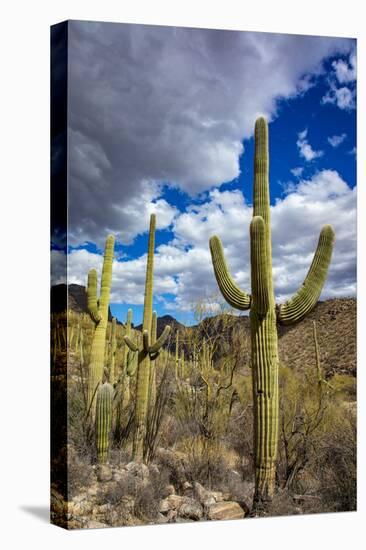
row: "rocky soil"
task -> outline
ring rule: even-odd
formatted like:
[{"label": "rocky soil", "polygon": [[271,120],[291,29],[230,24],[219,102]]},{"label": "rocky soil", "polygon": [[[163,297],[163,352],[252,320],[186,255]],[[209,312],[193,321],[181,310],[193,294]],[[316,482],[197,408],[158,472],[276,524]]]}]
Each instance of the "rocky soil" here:
[{"label": "rocky soil", "polygon": [[[254,485],[250,483],[244,484],[243,500],[235,500],[231,494],[220,491],[209,490],[196,481],[192,483],[185,479],[183,468],[178,455],[171,451],[159,449],[160,465],[154,464],[146,465],[133,462],[116,467],[108,465],[93,466],[89,482],[66,502],[54,487],[51,491],[51,519],[69,529],[94,528],[135,525],[150,523],[154,524],[177,523],[193,521],[243,519],[249,512],[248,505],[252,499]],[[161,473],[159,469],[166,466],[168,461],[173,469],[175,483],[167,482],[159,488],[160,498],[155,501],[152,492],[152,485],[156,485]]]}]

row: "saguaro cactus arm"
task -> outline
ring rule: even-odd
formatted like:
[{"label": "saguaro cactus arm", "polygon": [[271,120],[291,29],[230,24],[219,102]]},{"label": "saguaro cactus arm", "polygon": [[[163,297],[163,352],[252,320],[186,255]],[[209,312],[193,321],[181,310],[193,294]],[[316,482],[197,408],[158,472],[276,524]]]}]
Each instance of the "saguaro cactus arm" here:
[{"label": "saguaro cactus arm", "polygon": [[154,354],[158,352],[164,344],[169,336],[169,335],[171,331],[171,327],[168,325],[166,325],[162,333],[158,339],[156,340],[154,344],[150,345],[149,352],[150,354]]},{"label": "saguaro cactus arm", "polygon": [[239,288],[234,281],[228,269],[223,250],[222,244],[218,236],[213,236],[210,240],[210,249],[215,276],[219,287],[226,301],[233,307],[240,310],[246,310],[250,308],[251,304],[251,296]]},{"label": "saguaro cactus arm", "polygon": [[98,306],[97,291],[97,272],[95,269],[91,269],[88,273],[87,290],[87,305],[89,313],[93,321],[97,324],[101,319],[101,317]]},{"label": "saguaro cactus arm", "polygon": [[126,334],[124,337],[124,340],[129,349],[133,352],[137,352],[138,351],[138,347]]},{"label": "saguaro cactus arm", "polygon": [[316,305],[326,279],[329,265],[331,260],[335,236],[333,228],[329,225],[325,225],[322,229],[320,235],[317,248],[311,265],[303,284],[296,294],[287,302],[284,304],[277,306],[277,319],[279,323],[285,325],[295,323],[303,319]]},{"label": "saguaro cactus arm", "polygon": [[[143,332],[143,350],[147,353],[154,355],[159,351],[166,341],[172,328],[168,325],[164,328],[163,332],[153,345],[150,344],[150,337],[148,332],[146,331]],[[124,340],[129,349],[134,352],[139,351],[138,347],[128,336],[124,336]]]}]

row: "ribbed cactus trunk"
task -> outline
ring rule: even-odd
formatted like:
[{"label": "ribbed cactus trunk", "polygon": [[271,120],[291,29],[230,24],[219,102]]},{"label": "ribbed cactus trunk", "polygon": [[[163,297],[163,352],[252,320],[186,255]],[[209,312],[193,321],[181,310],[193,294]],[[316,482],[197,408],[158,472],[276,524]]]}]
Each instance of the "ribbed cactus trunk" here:
[{"label": "ribbed cactus trunk", "polygon": [[254,416],[255,482],[256,493],[255,501],[268,500],[272,498],[274,492],[278,433],[278,356],[275,300],[273,290],[269,192],[268,165],[268,146],[267,125],[260,120],[256,125],[255,132],[255,144],[253,210],[253,217],[250,228],[251,262],[251,280],[252,294],[250,316],[252,359],[253,408]]},{"label": "ribbed cactus trunk", "polygon": [[291,324],[300,321],[316,305],[326,278],[333,248],[334,234],[332,227],[327,225],[322,228],[316,252],[308,273],[303,284],[297,293],[286,304],[276,305],[274,296],[272,274],[272,256],[270,216],[268,141],[268,129],[266,121],[260,117],[255,124],[255,139],[253,217],[250,228],[251,278],[252,293],[250,295],[240,289],[232,279],[225,260],[221,240],[215,235],[210,240],[212,260],[218,285],[227,302],[235,308],[241,310],[250,310],[252,379],[253,385],[255,482],[254,510],[258,510],[274,496],[278,432],[278,363],[277,324]]},{"label": "ribbed cactus trunk", "polygon": [[[150,357],[145,345],[139,352],[137,376],[136,399],[135,429],[133,443],[133,461],[143,462],[144,443],[146,432],[146,424],[148,409],[149,390],[150,368]],[[156,216],[152,213],[150,222],[147,265],[146,274],[143,321],[143,335],[146,330],[149,336],[151,333],[152,313],[153,299],[153,274],[154,256],[155,238]]]},{"label": "ribbed cactus trunk", "polygon": [[[155,406],[156,400],[156,362],[157,358],[154,359],[150,358],[150,368],[149,391],[149,411],[152,412]],[[157,338],[157,315],[155,311],[152,316],[151,333],[151,345],[155,345]]]},{"label": "ribbed cactus trunk", "polygon": [[95,269],[90,270],[88,275],[87,298],[89,313],[95,325],[91,348],[87,388],[87,410],[92,420],[95,418],[96,394],[98,386],[102,383],[105,363],[105,354],[106,334],[108,323],[108,314],[112,274],[112,268],[114,252],[114,239],[113,235],[109,235],[106,241],[101,281],[100,296],[98,301],[97,294],[97,273]]},{"label": "ribbed cactus trunk", "polygon": [[113,389],[112,385],[108,383],[100,385],[97,392],[96,403],[95,428],[95,438],[98,463],[103,463],[107,462],[108,456],[110,438],[112,422],[112,411]]},{"label": "ribbed cactus trunk", "polygon": [[116,352],[117,348],[116,335],[116,319],[117,318],[113,317],[112,322],[111,334],[110,355],[109,377],[109,381],[112,385],[115,384],[117,377],[115,361]]}]

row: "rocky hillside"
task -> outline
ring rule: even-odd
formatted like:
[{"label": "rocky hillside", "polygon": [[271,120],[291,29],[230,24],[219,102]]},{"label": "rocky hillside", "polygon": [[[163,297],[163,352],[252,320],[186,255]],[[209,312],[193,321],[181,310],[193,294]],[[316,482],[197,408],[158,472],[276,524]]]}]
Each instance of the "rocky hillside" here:
[{"label": "rocky hillside", "polygon": [[314,319],[317,323],[317,331],[322,365],[327,376],[335,374],[349,374],[356,375],[356,299],[335,299],[319,302],[318,306],[298,325],[280,328],[280,357],[282,361],[299,369],[303,368],[310,364],[314,364],[315,357],[314,352],[312,325]]},{"label": "rocky hillside", "polygon": [[[296,325],[285,327],[279,327],[279,349],[280,361],[297,369],[301,369],[314,364],[315,359],[312,326],[313,319],[317,322],[318,340],[323,368],[327,378],[335,373],[356,375],[356,298],[341,298],[319,302],[316,308],[302,321]],[[68,305],[71,310],[80,313],[87,313],[85,286],[73,284],[68,286]],[[243,336],[250,343],[250,322],[248,316],[234,317],[229,327],[225,329],[226,338],[230,341],[233,331],[243,331]],[[182,330],[186,328],[169,314],[158,318],[158,337],[168,323],[173,328],[171,342],[174,343],[176,330]],[[65,285],[52,286],[52,303],[54,312],[59,312],[65,291]],[[206,320],[203,320],[200,324],[189,328],[188,331],[199,331],[202,338],[206,334],[208,329]],[[216,319],[218,328],[223,324],[222,316],[218,316]],[[135,330],[141,330],[142,325],[137,325]],[[109,310],[109,321],[112,318]]]},{"label": "rocky hillside", "polygon": [[[174,335],[177,330],[181,330],[185,328],[185,326],[179,322],[173,317],[170,315],[165,315],[157,318],[157,334],[158,338],[163,331],[165,327],[165,326],[169,325],[170,326],[172,330],[172,335],[174,339]],[[141,324],[137,326],[136,325],[136,330],[142,330],[142,324]]]},{"label": "rocky hillside", "polygon": [[[85,286],[74,284],[67,285],[63,284],[51,286],[51,305],[52,313],[61,313],[65,311],[65,296],[67,291],[68,309],[77,313],[87,313],[87,299]],[[108,319],[111,322],[112,316],[109,308]]]},{"label": "rocky hillside", "polygon": [[[313,328],[312,321],[317,321],[317,330],[322,366],[327,377],[336,373],[356,375],[356,298],[342,298],[319,302],[315,309],[300,323],[287,327],[279,326],[278,330],[279,338],[279,351],[280,361],[299,370],[315,364],[315,355],[313,337]],[[249,345],[250,339],[250,321],[248,316],[236,317],[227,333],[228,340],[233,332],[242,331]],[[202,334],[205,320],[191,330],[199,330]],[[217,323],[221,324],[222,318],[216,317]]]}]

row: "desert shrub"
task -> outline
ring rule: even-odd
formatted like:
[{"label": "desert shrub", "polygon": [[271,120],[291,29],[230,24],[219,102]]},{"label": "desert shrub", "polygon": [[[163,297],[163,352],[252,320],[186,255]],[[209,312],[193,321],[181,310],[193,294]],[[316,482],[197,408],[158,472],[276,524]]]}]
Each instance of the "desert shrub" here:
[{"label": "desert shrub", "polygon": [[344,400],[351,401],[355,401],[356,399],[357,388],[356,381],[355,377],[350,375],[340,374],[335,374],[329,381],[330,384],[337,396]]},{"label": "desert shrub", "polygon": [[322,438],[330,422],[330,404],[334,392],[325,381],[318,382],[316,369],[309,367],[304,374],[292,370],[282,364],[279,371],[280,411],[279,456],[277,474],[279,485],[295,491],[301,489],[300,481],[309,465],[315,458]]},{"label": "desert shrub", "polygon": [[165,468],[159,467],[159,469],[152,466],[149,470],[149,478],[148,483],[136,486],[135,491],[135,501],[134,512],[136,516],[143,521],[155,519],[159,511],[159,502],[164,496],[164,490],[169,481],[169,471]]},{"label": "desert shrub", "polygon": [[98,504],[110,504],[113,506],[118,505],[124,497],[129,496],[134,496],[136,492],[136,484],[135,479],[131,476],[126,476],[120,480],[106,486],[102,485],[98,493],[97,498]]},{"label": "desert shrub", "polygon": [[69,498],[73,498],[77,494],[86,487],[91,484],[94,479],[94,473],[92,465],[90,463],[79,458],[76,453],[68,453],[68,486]]},{"label": "desert shrub", "polygon": [[85,401],[81,386],[79,382],[76,382],[68,386],[68,441],[76,451],[79,457],[86,462],[95,462],[96,456],[93,427],[85,421]]},{"label": "desert shrub", "polygon": [[136,516],[143,521],[155,519],[159,511],[159,501],[156,497],[155,491],[151,484],[150,484],[140,489],[136,496],[135,501],[134,512]]},{"label": "desert shrub", "polygon": [[303,513],[301,507],[297,504],[295,502],[292,495],[287,489],[283,489],[278,491],[274,496],[266,511],[266,515],[271,516],[280,516],[297,515]]},{"label": "desert shrub", "polygon": [[242,375],[235,377],[234,382],[237,399],[234,401],[229,425],[225,439],[226,444],[236,452],[238,456],[235,466],[236,471],[240,473],[241,481],[251,481],[254,475],[253,452],[253,414],[252,397],[251,376],[247,372],[246,375]]},{"label": "desert shrub", "polygon": [[197,481],[211,489],[226,489],[228,484],[228,479],[230,467],[229,462],[231,458],[228,454],[228,450],[224,445],[217,441],[212,441],[200,436],[190,437],[180,440],[177,449],[183,453],[185,457],[184,464],[185,473],[188,480],[192,482]]},{"label": "desert shrub", "polygon": [[355,414],[344,405],[338,408],[338,415],[335,411],[332,420],[332,426],[326,434],[323,439],[315,466],[316,474],[320,483],[319,493],[322,499],[323,508],[328,511],[345,511],[356,510],[357,502],[357,468],[356,439],[357,435]]}]

